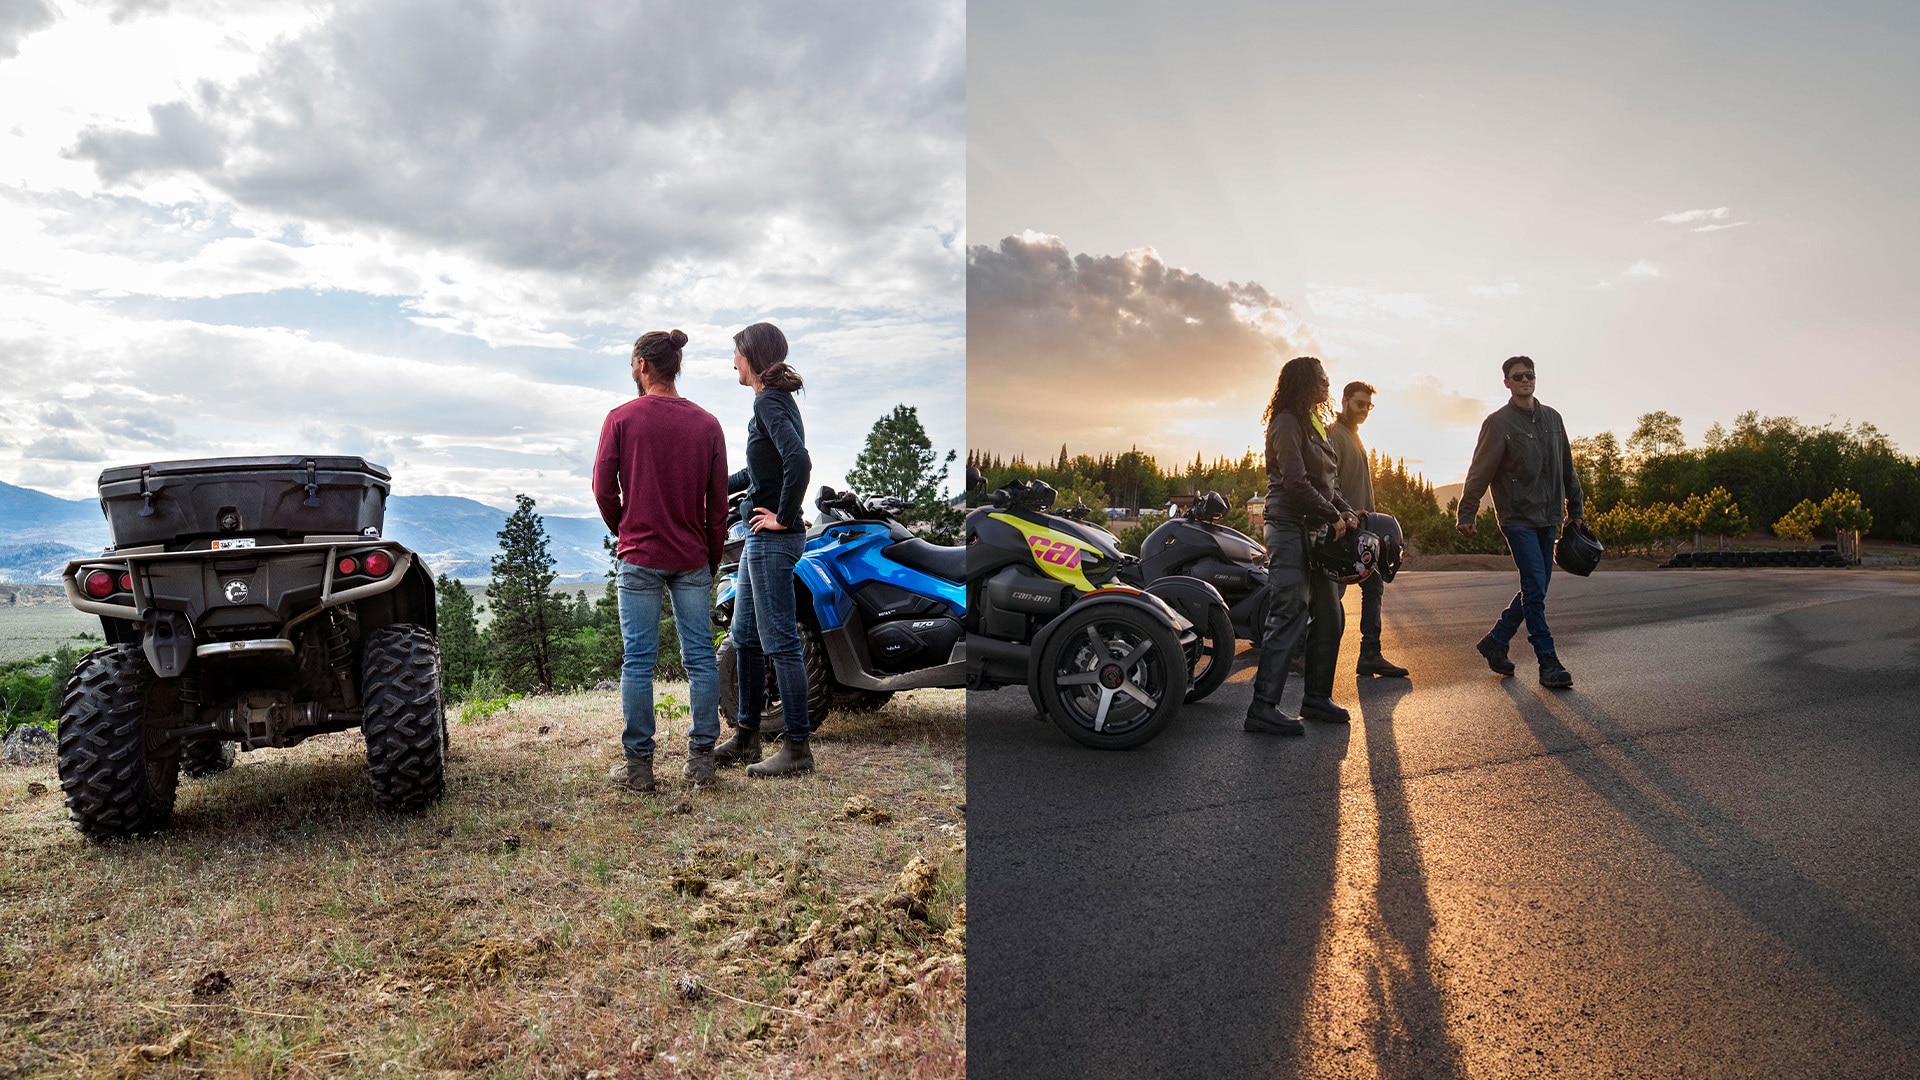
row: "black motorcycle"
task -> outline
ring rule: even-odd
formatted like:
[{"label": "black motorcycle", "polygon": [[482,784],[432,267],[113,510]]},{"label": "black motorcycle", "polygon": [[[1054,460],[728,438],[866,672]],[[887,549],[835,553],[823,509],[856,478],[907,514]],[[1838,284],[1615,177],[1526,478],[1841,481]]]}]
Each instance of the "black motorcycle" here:
[{"label": "black motorcycle", "polygon": [[1210,612],[1203,626],[1209,659],[1195,665],[1195,701],[1216,689],[1228,677],[1239,638],[1259,645],[1269,601],[1266,549],[1245,534],[1219,523],[1229,510],[1226,500],[1217,492],[1211,490],[1195,500],[1186,512],[1157,526],[1142,543],[1136,575],[1143,586],[1171,579],[1196,579],[1215,589],[1223,610]]},{"label": "black motorcycle", "polygon": [[[1191,703],[1202,700],[1223,685],[1230,672],[1237,645],[1229,610],[1221,592],[1212,584],[1190,574],[1172,573],[1150,575],[1139,558],[1122,552],[1117,577],[1121,582],[1156,594],[1192,623],[1198,638],[1189,647],[1189,688],[1184,701]],[[1073,508],[1049,512],[1112,537],[1111,530],[1087,520],[1092,510],[1079,500]]]}]

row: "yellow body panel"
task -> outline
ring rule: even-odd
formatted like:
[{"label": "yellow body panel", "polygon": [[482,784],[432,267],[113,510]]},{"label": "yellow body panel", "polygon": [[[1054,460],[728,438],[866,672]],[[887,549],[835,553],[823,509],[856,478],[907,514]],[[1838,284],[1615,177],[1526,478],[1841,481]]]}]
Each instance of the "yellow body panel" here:
[{"label": "yellow body panel", "polygon": [[1102,554],[1099,550],[1066,533],[1041,526],[1023,518],[1009,514],[993,513],[988,517],[1014,526],[1026,537],[1034,555],[1036,565],[1046,573],[1083,593],[1092,591],[1095,587],[1081,567],[1084,551],[1097,556]]}]

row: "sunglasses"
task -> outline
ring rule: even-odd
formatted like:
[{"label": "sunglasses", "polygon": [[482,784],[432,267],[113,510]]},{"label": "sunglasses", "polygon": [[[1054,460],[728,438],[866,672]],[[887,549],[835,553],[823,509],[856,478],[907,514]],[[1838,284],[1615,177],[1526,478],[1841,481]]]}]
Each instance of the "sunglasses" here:
[{"label": "sunglasses", "polygon": [[1526,371],[1516,371],[1507,377],[1513,381],[1526,381],[1530,382],[1535,380],[1536,376],[1534,372]]}]

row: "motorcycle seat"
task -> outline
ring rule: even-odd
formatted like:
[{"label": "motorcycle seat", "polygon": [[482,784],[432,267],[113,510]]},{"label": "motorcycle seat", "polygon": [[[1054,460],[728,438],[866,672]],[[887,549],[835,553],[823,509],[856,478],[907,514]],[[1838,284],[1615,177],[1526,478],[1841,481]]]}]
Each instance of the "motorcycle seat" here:
[{"label": "motorcycle seat", "polygon": [[903,565],[949,581],[959,582],[965,580],[966,550],[964,546],[936,546],[916,536],[885,547],[884,552],[889,558]]}]

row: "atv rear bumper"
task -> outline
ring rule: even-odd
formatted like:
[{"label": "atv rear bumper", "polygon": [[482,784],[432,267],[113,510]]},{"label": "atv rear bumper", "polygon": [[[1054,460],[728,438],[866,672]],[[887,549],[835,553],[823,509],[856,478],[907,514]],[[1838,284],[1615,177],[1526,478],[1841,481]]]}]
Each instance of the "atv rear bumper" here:
[{"label": "atv rear bumper", "polygon": [[[358,539],[216,550],[120,552],[70,561],[61,578],[69,603],[79,611],[138,624],[138,636],[155,671],[164,677],[180,673],[193,656],[294,652],[292,629],[328,609],[388,593],[401,585],[415,565],[415,555],[396,542]],[[103,597],[89,596],[84,585],[99,570],[111,575],[113,590]],[[377,577],[365,572],[366,555],[382,551],[390,566]],[[350,559],[357,572],[342,573]]]}]

